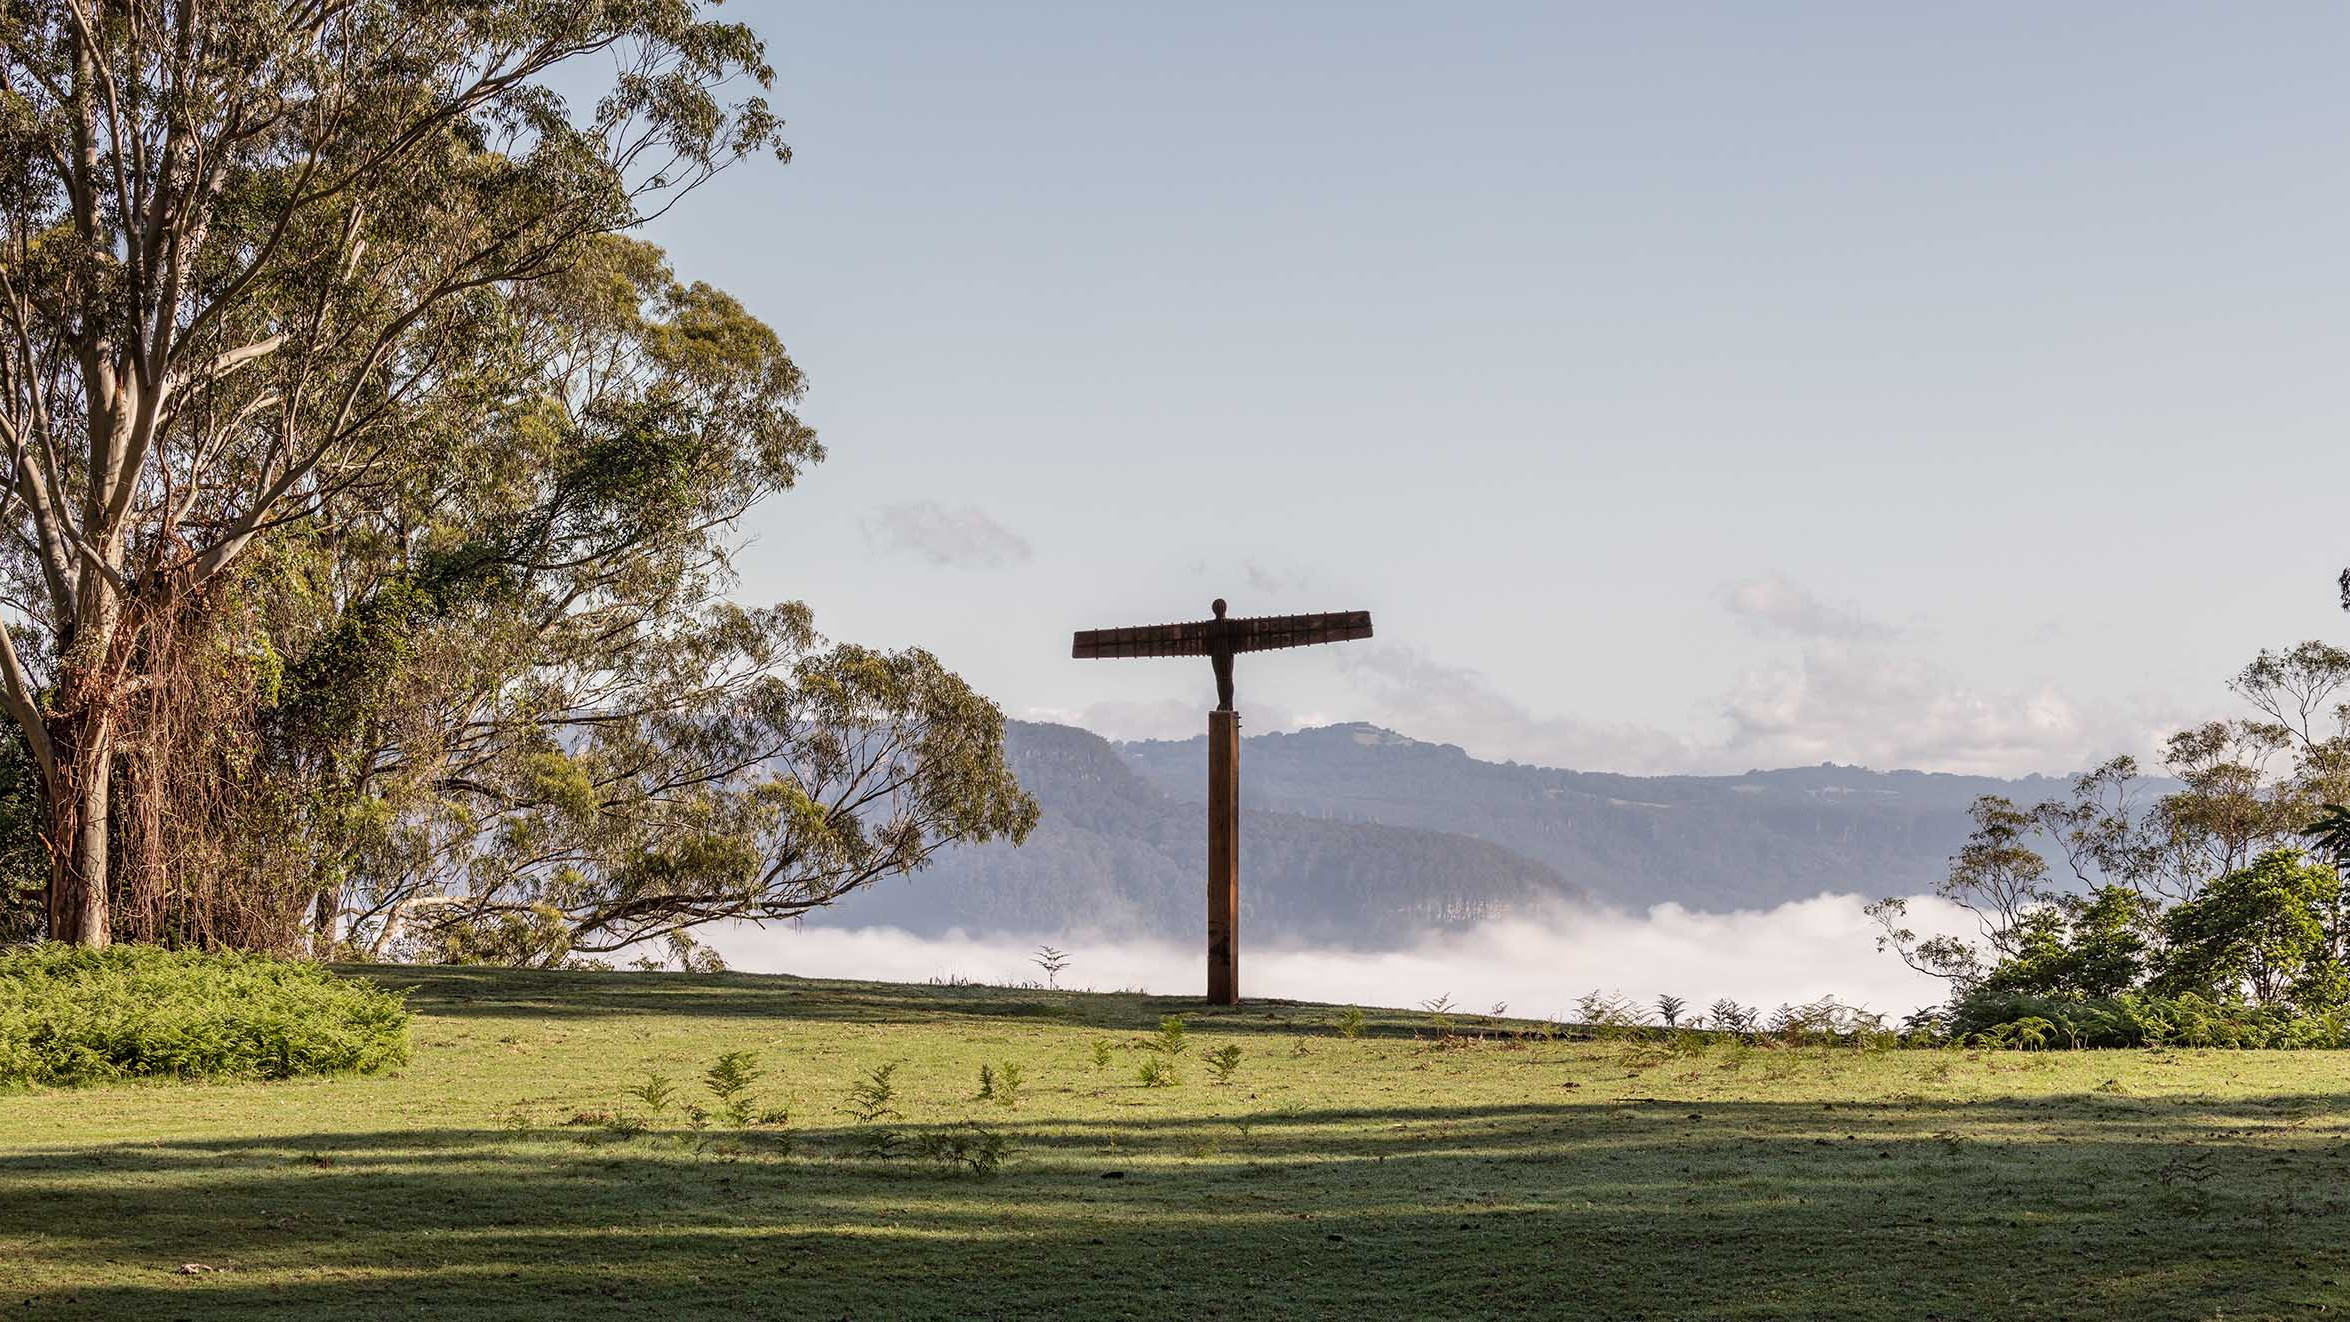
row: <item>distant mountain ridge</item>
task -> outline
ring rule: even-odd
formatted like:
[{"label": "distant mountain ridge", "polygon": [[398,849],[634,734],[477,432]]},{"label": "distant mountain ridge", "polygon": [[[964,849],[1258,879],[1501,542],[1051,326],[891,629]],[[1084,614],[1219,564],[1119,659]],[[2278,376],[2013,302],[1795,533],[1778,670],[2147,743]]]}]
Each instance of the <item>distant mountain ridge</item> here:
[{"label": "distant mountain ridge", "polygon": [[[1551,866],[1570,884],[1608,902],[1636,909],[1667,901],[1713,910],[1768,906],[1836,890],[1876,895],[1920,892],[1940,878],[1968,833],[1967,808],[1978,795],[2003,794],[2029,804],[2065,792],[2067,779],[2037,775],[2014,779],[1825,765],[1722,776],[1635,776],[1480,761],[1456,746],[1423,742],[1372,725],[1357,723],[1246,738],[1242,758],[1242,794],[1247,806],[1327,819],[1440,829],[1487,841]],[[1129,766],[1173,797],[1204,802],[1204,736],[1187,741],[1144,741],[1119,746]]]},{"label": "distant mountain ridge", "polygon": [[[1007,727],[1007,760],[1043,810],[1042,822],[1023,847],[999,843],[943,851],[929,867],[911,876],[887,879],[808,918],[827,926],[891,925],[916,932],[1093,930],[1192,939],[1204,923],[1204,799],[1188,803],[1138,775],[1114,745],[1093,733],[1067,726],[1012,722]],[[1321,818],[1243,806],[1241,923],[1251,939],[1371,947],[1406,943],[1430,931],[1587,898],[1545,865],[1485,841],[1433,830]]]},{"label": "distant mountain ridge", "polygon": [[[1242,924],[1253,940],[1370,947],[1405,945],[1435,930],[1592,899],[1634,910],[1669,901],[1705,910],[1767,907],[1833,890],[1872,895],[1921,892],[1942,876],[1968,831],[1967,804],[1987,792],[2033,801],[2062,792],[2064,779],[2037,776],[2016,780],[1826,765],[1724,776],[1625,776],[1480,761],[1456,746],[1421,742],[1372,725],[1350,724],[1245,738],[1242,753]],[[1008,722],[1007,758],[1043,810],[1043,823],[1021,849],[999,844],[946,850],[923,872],[882,882],[809,919],[828,926],[892,925],[930,936],[950,931],[1098,931],[1196,939],[1203,919],[1205,740],[1114,743],[1072,726]]]}]

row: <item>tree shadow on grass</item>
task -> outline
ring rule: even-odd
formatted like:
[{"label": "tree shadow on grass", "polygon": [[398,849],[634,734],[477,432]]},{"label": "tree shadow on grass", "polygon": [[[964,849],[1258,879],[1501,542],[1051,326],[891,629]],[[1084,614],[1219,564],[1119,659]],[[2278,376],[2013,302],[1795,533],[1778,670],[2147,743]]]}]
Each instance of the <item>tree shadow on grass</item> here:
[{"label": "tree shadow on grass", "polygon": [[[2220,1128],[2095,1097],[1904,1104],[1666,1103],[1309,1109],[1218,1121],[1194,1116],[1089,1122],[977,1116],[1015,1145],[1012,1161],[996,1178],[953,1177],[918,1159],[861,1157],[855,1128],[801,1132],[787,1155],[774,1135],[613,1137],[560,1131],[402,1130],[52,1148],[0,1157],[0,1244],[30,1230],[34,1277],[3,1303],[19,1316],[126,1317],[1300,1317],[1364,1312],[1419,1316],[1894,1318],[2296,1317],[2350,1301],[2338,1100],[2313,1096],[2238,1100]],[[183,1261],[221,1270],[176,1277]]]},{"label": "tree shadow on grass", "polygon": [[[1154,1026],[1163,1015],[1182,1014],[1199,1026],[1223,1033],[1301,1034],[1334,1032],[1340,1011],[1326,1005],[1282,1000],[1252,1000],[1238,1007],[1212,1006],[1198,999],[1125,993],[1075,992],[976,985],[910,984],[807,979],[783,975],[732,973],[715,975],[518,969],[460,966],[341,965],[336,970],[406,992],[411,1009],[437,1017],[588,1018],[651,1014],[814,1022],[936,1024],[942,1017],[1086,1026],[1121,1031]],[[1438,1031],[1432,1017],[1402,1011],[1364,1010],[1364,1035],[1399,1038]]]}]

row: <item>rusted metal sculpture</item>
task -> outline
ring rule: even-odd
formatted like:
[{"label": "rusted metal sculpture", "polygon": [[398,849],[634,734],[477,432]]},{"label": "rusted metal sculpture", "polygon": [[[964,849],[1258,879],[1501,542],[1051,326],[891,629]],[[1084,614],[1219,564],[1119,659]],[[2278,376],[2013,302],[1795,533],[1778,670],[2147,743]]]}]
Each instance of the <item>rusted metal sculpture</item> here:
[{"label": "rusted metal sculpture", "polygon": [[1215,599],[1212,619],[1183,623],[1083,631],[1075,633],[1072,656],[1077,659],[1209,656],[1216,680],[1218,705],[1209,715],[1208,846],[1208,1000],[1219,1005],[1238,1003],[1237,938],[1238,836],[1238,714],[1234,706],[1233,658],[1240,653],[1371,638],[1373,625],[1368,611],[1229,619],[1225,600]]}]

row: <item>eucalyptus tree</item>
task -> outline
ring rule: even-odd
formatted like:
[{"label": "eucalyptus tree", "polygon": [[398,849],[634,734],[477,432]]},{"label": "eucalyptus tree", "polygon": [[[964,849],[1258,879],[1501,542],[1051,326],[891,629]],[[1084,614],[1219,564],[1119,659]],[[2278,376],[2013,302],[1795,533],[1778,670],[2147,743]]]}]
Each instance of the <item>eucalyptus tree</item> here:
[{"label": "eucalyptus tree", "polygon": [[[2350,839],[2350,810],[2334,806],[2350,795],[2350,650],[2312,640],[2256,655],[2228,684],[2255,715],[2194,725],[2164,741],[2158,780],[2125,754],[2073,778],[2068,795],[2024,808],[1998,797],[1978,800],[1972,811],[1976,829],[1934,892],[1975,920],[1977,935],[1921,935],[1907,927],[1907,904],[1896,896],[1868,906],[1881,931],[1879,947],[1963,990],[1981,984],[2070,994],[2105,995],[2162,963],[2171,949],[2250,922],[2251,912],[2285,913],[2284,902],[2315,904],[2327,978],[2350,956],[2350,908],[2337,887],[2303,893],[2315,875],[2301,863],[2283,864],[2304,835],[2336,863]],[[2272,965],[2261,964],[2249,983],[2263,998],[2282,993]],[[2298,940],[2304,915],[2275,918]],[[2225,963],[2213,956],[2190,977],[2188,983]],[[2054,880],[2052,856],[2070,876]]]},{"label": "eucalyptus tree", "polygon": [[747,608],[727,599],[738,515],[791,485],[823,451],[793,410],[804,383],[777,336],[719,290],[678,281],[651,245],[610,235],[582,244],[567,269],[512,292],[484,314],[500,385],[466,430],[442,438],[431,463],[391,468],[280,533],[237,585],[245,663],[256,755],[182,759],[182,773],[223,766],[233,790],[206,815],[251,822],[233,838],[274,840],[276,856],[218,860],[251,871],[256,890],[289,875],[307,886],[278,896],[310,904],[318,947],[539,963],[684,934],[711,920],[790,918],[881,876],[913,870],[952,841],[1025,836],[1037,812],[1003,763],[1001,712],[919,649],[890,653],[822,641],[802,605]]},{"label": "eucalyptus tree", "polygon": [[[348,872],[404,898],[511,895],[527,879],[537,913],[605,887],[596,932],[644,932],[670,875],[742,889],[748,861],[692,856],[694,842],[751,840],[793,859],[854,848],[865,826],[839,820],[880,782],[969,810],[922,822],[1017,828],[1031,814],[986,739],[993,710],[923,658],[820,651],[801,611],[729,609],[715,598],[719,528],[821,453],[788,409],[799,383],[773,336],[715,290],[676,285],[647,250],[616,239],[737,158],[785,151],[759,90],[770,78],[757,37],[682,0],[225,0],[27,0],[0,13],[0,443],[8,541],[0,563],[0,700],[39,775],[50,935],[96,945],[109,940],[109,868],[160,839],[275,823],[240,860],[257,873],[307,864],[268,906],[315,891],[322,912],[344,908]],[[727,798],[704,792],[789,754],[819,788],[873,729],[893,752],[846,799],[795,798],[772,776]],[[940,705],[938,763],[979,773],[971,785],[924,773],[902,752]],[[596,69],[611,77],[576,113],[555,88],[582,86]],[[896,863],[921,855],[883,827],[881,854]],[[836,718],[829,740],[808,734],[810,718]],[[128,830],[125,792],[149,820]],[[882,707],[911,718],[862,727]]]},{"label": "eucalyptus tree", "polygon": [[[483,294],[557,270],[583,238],[622,228],[734,157],[776,146],[776,120],[757,98],[727,106],[719,90],[737,78],[767,79],[758,41],[744,28],[702,21],[687,0],[489,4],[415,0],[235,0],[200,5],[152,0],[27,0],[0,16],[0,422],[14,556],[10,619],[0,635],[0,704],[23,729],[45,785],[52,935],[104,944],[113,759],[141,736],[135,698],[159,677],[141,664],[153,639],[273,529],[307,517],[474,401],[473,355]],[[559,65],[601,51],[618,56],[621,77],[577,123],[545,80]]]}]

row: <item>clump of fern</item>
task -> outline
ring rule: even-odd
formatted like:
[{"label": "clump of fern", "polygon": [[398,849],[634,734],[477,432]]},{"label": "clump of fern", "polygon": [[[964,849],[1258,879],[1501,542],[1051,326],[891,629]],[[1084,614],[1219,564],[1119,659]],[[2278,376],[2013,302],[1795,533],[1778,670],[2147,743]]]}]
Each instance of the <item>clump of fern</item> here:
[{"label": "clump of fern", "polygon": [[887,1156],[896,1151],[900,1142],[899,1134],[882,1122],[903,1116],[893,1106],[896,1095],[894,1081],[897,1062],[888,1062],[871,1069],[851,1088],[847,1110],[859,1126],[858,1147],[868,1155]]},{"label": "clump of fern", "polygon": [[1015,1062],[1005,1062],[999,1070],[984,1063],[980,1067],[977,1100],[991,1100],[1007,1109],[1016,1109],[1019,1104],[1024,1076],[1021,1067]]},{"label": "clump of fern", "polygon": [[718,1104],[718,1111],[732,1126],[743,1127],[752,1123],[757,1114],[750,1090],[764,1072],[758,1065],[756,1055],[748,1050],[723,1053],[704,1074],[704,1084]]},{"label": "clump of fern", "polygon": [[954,1129],[928,1131],[915,1140],[912,1153],[919,1159],[937,1163],[946,1173],[985,1177],[995,1175],[1013,1151],[1008,1138],[999,1132],[969,1121]]},{"label": "clump of fern", "polygon": [[1181,1082],[1179,1060],[1190,1048],[1185,1017],[1180,1014],[1169,1014],[1162,1018],[1157,1032],[1142,1042],[1143,1049],[1149,1053],[1139,1068],[1137,1077],[1147,1087],[1175,1086]]}]

